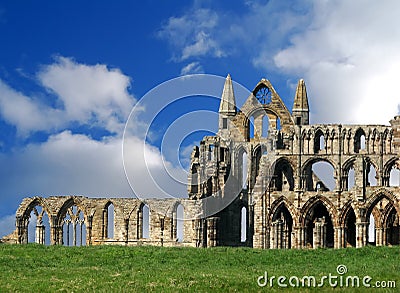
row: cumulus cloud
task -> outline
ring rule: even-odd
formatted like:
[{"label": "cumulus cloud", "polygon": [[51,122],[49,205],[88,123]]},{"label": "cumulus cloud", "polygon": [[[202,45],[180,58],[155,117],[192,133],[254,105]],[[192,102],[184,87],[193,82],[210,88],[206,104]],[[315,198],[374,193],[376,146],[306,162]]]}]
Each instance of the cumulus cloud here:
[{"label": "cumulus cloud", "polygon": [[118,69],[110,69],[103,65],[87,65],[78,63],[69,58],[58,57],[53,64],[43,66],[37,75],[38,81],[49,93],[46,98],[54,102],[46,103],[36,97],[30,97],[12,88],[0,79],[0,112],[4,120],[16,127],[19,134],[25,136],[32,132],[39,131],[55,131],[69,126],[71,122],[92,126],[100,127],[112,133],[120,133],[123,129],[124,123],[135,100],[133,96],[129,94],[130,79]]},{"label": "cumulus cloud", "polygon": [[310,100],[313,122],[374,123],[386,124],[396,114],[400,99],[397,95],[397,78],[400,74],[400,56],[398,48],[400,47],[400,22],[396,13],[400,8],[400,3],[396,1],[390,1],[384,5],[371,1],[366,6],[364,1],[335,1],[331,2],[315,1],[312,14],[312,22],[305,30],[292,37],[290,45],[282,50],[274,56],[274,61],[278,68],[290,74],[301,75],[306,79]]},{"label": "cumulus cloud", "polygon": [[110,69],[105,65],[99,64],[91,66],[74,62],[71,58],[58,57],[55,63],[45,66],[42,69],[37,75],[40,83],[61,100],[66,118],[71,121],[77,121],[84,124],[94,123],[112,132],[118,132],[125,121],[133,104],[134,98],[127,92],[130,85],[130,78],[122,73],[119,69]]}]

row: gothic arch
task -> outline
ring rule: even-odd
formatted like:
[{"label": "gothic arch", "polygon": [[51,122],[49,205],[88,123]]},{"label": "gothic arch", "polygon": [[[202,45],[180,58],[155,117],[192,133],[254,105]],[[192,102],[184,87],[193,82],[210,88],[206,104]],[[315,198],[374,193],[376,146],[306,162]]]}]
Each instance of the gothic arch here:
[{"label": "gothic arch", "polygon": [[85,207],[82,202],[82,201],[75,197],[71,197],[67,199],[66,199],[60,208],[57,214],[57,224],[60,225],[63,218],[67,212],[69,208],[73,207],[71,206],[76,206],[79,210],[83,212],[85,220],[86,222],[87,220],[87,212]]},{"label": "gothic arch", "polygon": [[299,217],[298,216],[297,210],[293,204],[288,201],[286,197],[282,195],[278,199],[274,200],[272,204],[271,205],[271,209],[268,216],[268,222],[270,226],[272,224],[273,218],[275,214],[282,205],[288,210],[293,222],[293,227],[297,226]]},{"label": "gothic arch", "polygon": [[338,223],[341,227],[342,226],[345,224],[345,220],[348,215],[348,214],[352,209],[355,214],[357,220],[360,220],[359,214],[355,212],[356,210],[353,204],[353,202],[352,200],[348,200],[343,206],[339,215],[338,216]]},{"label": "gothic arch", "polygon": [[325,162],[329,164],[330,164],[333,169],[333,177],[335,184],[336,189],[338,187],[340,182],[338,177],[338,170],[336,165],[332,159],[323,157],[312,157],[305,161],[301,169],[301,173],[304,177],[306,181],[303,181],[303,186],[307,191],[311,191],[315,190],[314,186],[314,181],[312,168],[315,163],[321,162]]},{"label": "gothic arch", "polygon": [[285,183],[284,178],[288,179],[287,180],[287,186],[289,191],[293,191],[294,190],[295,180],[295,175],[294,170],[296,170],[292,163],[285,157],[280,157],[273,163],[272,168],[274,173],[273,177],[274,183],[273,181],[274,185],[273,187],[278,191],[282,191]]},{"label": "gothic arch", "polygon": [[319,195],[310,198],[303,206],[300,211],[299,224],[304,226],[307,219],[308,214],[318,202],[320,202],[324,205],[328,212],[332,220],[332,222],[334,226],[338,226],[339,223],[337,210],[330,200],[323,196]]},{"label": "gothic arch", "polygon": [[31,200],[28,204],[28,205],[23,207],[19,207],[19,208],[16,213],[17,216],[20,215],[24,218],[29,217],[31,212],[35,206],[41,206],[43,209],[48,215],[50,217],[54,212],[48,205],[46,200],[44,198],[40,197],[35,197],[31,199]]},{"label": "gothic arch", "polygon": [[379,203],[382,199],[386,198],[389,202],[395,209],[398,215],[400,215],[400,208],[398,203],[398,199],[389,191],[385,189],[381,188],[373,193],[365,205],[366,207],[365,219],[362,220],[368,221],[369,220],[369,216],[374,208],[375,208],[377,203]]}]

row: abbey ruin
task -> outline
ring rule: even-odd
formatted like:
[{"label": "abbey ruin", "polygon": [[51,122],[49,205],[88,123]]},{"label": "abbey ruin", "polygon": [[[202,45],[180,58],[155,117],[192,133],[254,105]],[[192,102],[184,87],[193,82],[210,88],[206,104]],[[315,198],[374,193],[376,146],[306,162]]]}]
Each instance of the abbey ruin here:
[{"label": "abbey ruin", "polygon": [[[215,246],[246,246],[265,249],[278,248],[361,247],[367,245],[399,245],[400,189],[398,180],[400,164],[400,115],[393,118],[388,125],[375,125],[309,124],[309,107],[306,86],[302,79],[298,83],[291,113],[268,80],[261,79],[242,107],[237,108],[231,77],[227,75],[220,102],[218,131],[216,135],[204,137],[199,146],[193,149],[188,179],[188,197],[183,199],[90,198],[79,196],[61,196],[25,198],[17,210],[15,231],[1,240],[7,243],[28,243],[28,234],[33,232],[35,242],[44,244],[89,245],[109,244],[210,247]],[[316,166],[324,166],[331,179],[331,184],[318,174]]]}]

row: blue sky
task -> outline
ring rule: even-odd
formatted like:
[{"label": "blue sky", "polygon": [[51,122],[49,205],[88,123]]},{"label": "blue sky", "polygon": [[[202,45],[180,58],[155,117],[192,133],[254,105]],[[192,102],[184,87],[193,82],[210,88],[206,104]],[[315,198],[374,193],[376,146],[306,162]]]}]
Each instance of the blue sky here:
[{"label": "blue sky", "polygon": [[[311,107],[311,123],[363,123],[386,124],[399,112],[398,79],[400,73],[400,1],[346,1],[278,1],[120,1],[111,4],[107,1],[0,1],[0,182],[2,186],[0,212],[0,235],[11,232],[14,221],[14,213],[23,197],[38,195],[79,194],[90,196],[133,196],[125,177],[121,155],[122,137],[125,123],[133,106],[140,104],[142,117],[133,117],[131,143],[134,150],[126,159],[133,176],[144,182],[149,180],[142,171],[146,163],[139,155],[147,152],[152,170],[163,179],[165,166],[185,177],[178,165],[186,166],[192,145],[203,135],[214,131],[218,104],[217,93],[222,91],[223,79],[213,79],[212,97],[194,96],[175,102],[159,113],[152,123],[146,116],[163,93],[149,91],[167,81],[188,74],[204,73],[225,77],[229,72],[235,82],[239,107],[244,100],[246,91],[239,84],[251,90],[262,77],[269,79],[290,110],[298,78],[305,78]],[[174,138],[161,151],[165,133]],[[150,195],[156,191],[143,185],[139,192]],[[183,184],[171,188],[171,192],[184,193]],[[187,132],[175,139],[174,135],[182,130],[182,125],[187,125]],[[171,127],[177,119],[182,122],[176,129]],[[180,119],[187,112],[192,113],[188,120]],[[150,128],[148,138],[142,133]]]}]

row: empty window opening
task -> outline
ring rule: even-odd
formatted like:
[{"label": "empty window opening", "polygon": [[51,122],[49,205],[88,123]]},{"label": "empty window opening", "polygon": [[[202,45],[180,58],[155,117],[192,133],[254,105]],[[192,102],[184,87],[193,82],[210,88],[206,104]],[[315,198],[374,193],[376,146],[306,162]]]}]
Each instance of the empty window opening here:
[{"label": "empty window opening", "polygon": [[392,168],[390,172],[389,185],[393,187],[400,186],[400,170],[396,168]]},{"label": "empty window opening", "polygon": [[274,190],[283,191],[293,191],[294,189],[294,179],[293,170],[289,162],[285,160],[281,160],[276,163],[274,170],[274,175],[272,179],[273,181],[271,185],[272,186]]},{"label": "empty window opening", "polygon": [[375,244],[375,220],[372,213],[371,213],[369,218],[368,235],[368,242],[372,244]]},{"label": "empty window opening", "polygon": [[366,144],[366,140],[365,135],[361,135],[360,140],[360,149],[363,150],[365,149]]},{"label": "empty window opening", "polygon": [[68,246],[82,246],[86,245],[86,226],[83,212],[78,209],[77,206],[72,206],[67,210],[63,220],[62,219],[63,235],[63,245]]},{"label": "empty window opening", "polygon": [[355,172],[353,167],[351,167],[348,173],[347,183],[348,189],[349,190],[354,187],[355,183]]},{"label": "empty window opening", "polygon": [[360,128],[356,131],[356,132],[354,136],[354,152],[357,153],[361,150],[364,150],[366,146],[366,139],[364,131]]},{"label": "empty window opening", "polygon": [[377,186],[377,175],[375,167],[370,163],[368,163],[367,166],[367,186]]},{"label": "empty window opening", "polygon": [[142,238],[149,238],[150,232],[150,211],[148,205],[143,205],[142,210]]},{"label": "empty window opening", "polygon": [[307,186],[309,191],[317,190],[318,187],[320,191],[334,191],[336,184],[335,177],[335,171],[333,167],[330,163],[324,161],[320,161],[312,164],[311,170],[306,170]]},{"label": "empty window opening", "polygon": [[269,127],[269,119],[267,115],[264,115],[262,119],[262,137],[268,137]]},{"label": "empty window opening", "polygon": [[254,116],[250,117],[249,122],[249,138],[254,138],[254,117],[252,117]]},{"label": "empty window opening", "polygon": [[242,187],[243,189],[247,189],[247,175],[248,171],[247,164],[247,154],[245,151],[242,155],[241,165],[242,165],[241,171],[242,178],[241,176],[242,183]]},{"label": "empty window opening", "polygon": [[30,214],[29,221],[27,228],[27,241],[30,243],[36,243],[41,244],[50,245],[50,222],[47,214],[41,206],[37,206],[32,209]]},{"label": "empty window opening", "polygon": [[323,135],[321,135],[319,141],[319,148],[320,150],[324,150],[325,148],[325,140]]},{"label": "empty window opening", "polygon": [[247,238],[247,211],[245,207],[242,207],[241,212],[241,242],[246,242]]},{"label": "empty window opening", "polygon": [[321,150],[324,150],[325,148],[325,139],[322,130],[317,130],[315,134],[314,141],[314,152],[317,153]]},{"label": "empty window opening", "polygon": [[107,216],[106,221],[106,238],[114,238],[114,205],[111,203],[110,203],[107,208],[107,213],[106,211]]},{"label": "empty window opening", "polygon": [[176,237],[178,242],[182,242],[184,239],[184,208],[180,203],[177,207],[176,212],[176,230],[177,228]]}]

